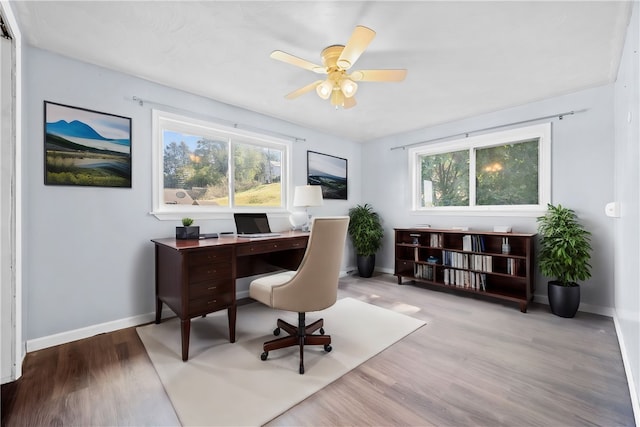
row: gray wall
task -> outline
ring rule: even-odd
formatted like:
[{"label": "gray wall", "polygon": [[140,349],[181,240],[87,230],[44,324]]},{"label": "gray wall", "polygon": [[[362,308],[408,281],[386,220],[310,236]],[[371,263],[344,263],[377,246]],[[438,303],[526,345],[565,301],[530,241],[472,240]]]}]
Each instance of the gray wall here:
[{"label": "gray wall", "polygon": [[[158,220],[148,213],[152,210],[151,105],[140,106],[130,99],[134,96],[174,106],[173,113],[192,111],[204,118],[214,117],[289,135],[305,138],[306,142],[293,142],[293,185],[306,184],[306,150],[312,150],[348,159],[349,184],[349,201],[326,200],[323,207],[313,208],[313,215],[343,215],[359,199],[361,170],[360,145],[224,104],[33,48],[25,48],[25,87],[23,168],[24,220],[23,337],[26,341],[152,313],[154,309],[154,266],[152,238],[171,236],[178,222]],[[132,142],[133,182],[131,189],[55,186],[45,186],[43,174],[43,100],[132,117]],[[202,232],[233,230],[234,225],[230,220],[198,221]],[[284,229],[288,225],[286,215],[275,219],[275,229]],[[351,257],[348,248],[343,268],[348,270]],[[238,288],[246,290],[247,282],[240,282]]]},{"label": "gray wall", "polygon": [[[614,139],[613,116],[613,86],[609,85],[529,104],[367,143],[363,148],[363,160],[367,167],[363,172],[363,201],[371,203],[383,218],[386,231],[383,247],[378,256],[378,267],[391,272],[394,265],[393,228],[427,223],[434,227],[468,226],[474,230],[492,230],[493,225],[511,225],[514,232],[536,232],[536,216],[477,216],[420,214],[410,213],[411,205],[408,169],[408,150],[389,150],[393,147],[536,118],[564,112],[587,110],[552,122],[552,203],[574,208],[583,223],[593,234],[592,278],[582,284],[581,310],[595,311],[612,315],[613,299],[613,220],[605,216],[603,206],[613,198],[613,147]],[[546,279],[538,276],[536,293],[539,301],[546,301]]]},{"label": "gray wall", "polygon": [[638,54],[640,46],[640,16],[639,3],[635,2],[615,88],[615,131],[616,135],[615,156],[615,200],[621,204],[621,217],[615,220],[615,308],[619,341],[622,349],[629,382],[635,392],[635,412],[637,421],[640,425],[640,408],[638,400],[640,393],[640,287],[638,283],[640,272],[640,213],[639,205],[640,199],[640,58]]}]

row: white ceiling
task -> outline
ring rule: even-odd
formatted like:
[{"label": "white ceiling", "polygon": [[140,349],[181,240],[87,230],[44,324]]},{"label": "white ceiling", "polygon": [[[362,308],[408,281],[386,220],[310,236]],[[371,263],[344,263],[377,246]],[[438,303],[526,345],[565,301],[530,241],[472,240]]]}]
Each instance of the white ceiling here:
[{"label": "white ceiling", "polygon": [[[464,2],[452,1],[282,1],[104,1],[10,1],[24,38],[30,45],[305,126],[360,142],[518,105],[609,83],[615,80],[631,7],[629,2],[559,1]],[[345,44],[357,24],[373,28],[378,34],[352,69],[407,68],[407,80],[399,83],[360,82],[355,108],[336,110],[312,92],[290,101],[283,96],[318,79],[318,74],[268,58],[271,51],[279,49],[318,64],[321,50],[327,45]]]}]

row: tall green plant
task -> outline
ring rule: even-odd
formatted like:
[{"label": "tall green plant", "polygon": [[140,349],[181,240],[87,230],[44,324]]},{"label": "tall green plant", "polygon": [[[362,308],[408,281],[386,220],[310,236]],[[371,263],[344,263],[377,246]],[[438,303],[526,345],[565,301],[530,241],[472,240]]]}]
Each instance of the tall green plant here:
[{"label": "tall green plant", "polygon": [[382,245],[383,229],[379,215],[373,210],[372,206],[368,204],[354,206],[349,211],[350,220],[348,230],[350,236],[357,254],[363,256],[374,255]]},{"label": "tall green plant", "polygon": [[537,218],[540,237],[539,268],[544,275],[550,278],[554,278],[564,286],[572,286],[577,281],[585,280],[591,277],[590,255],[592,250],[590,240],[591,233],[583,228],[573,210],[562,207],[559,203],[556,207],[548,203],[548,209],[545,215]]}]

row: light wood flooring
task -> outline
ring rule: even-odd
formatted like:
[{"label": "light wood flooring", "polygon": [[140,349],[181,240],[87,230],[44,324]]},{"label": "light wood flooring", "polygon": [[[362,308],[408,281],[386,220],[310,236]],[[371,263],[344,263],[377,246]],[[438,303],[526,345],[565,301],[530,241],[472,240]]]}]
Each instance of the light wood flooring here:
[{"label": "light wood flooring", "polygon": [[[368,280],[353,276],[340,279],[340,297],[349,296],[425,320],[426,325],[270,422],[268,426],[328,426],[337,425],[370,426],[635,426],[631,401],[612,319],[580,312],[573,320],[553,316],[545,305],[532,304],[524,315],[516,305],[457,295],[406,284],[398,287],[395,276],[380,274]],[[22,379],[2,386],[2,426],[69,425],[178,425],[179,421],[134,328],[130,328],[30,353],[25,358]],[[338,325],[324,325],[328,333]]]}]

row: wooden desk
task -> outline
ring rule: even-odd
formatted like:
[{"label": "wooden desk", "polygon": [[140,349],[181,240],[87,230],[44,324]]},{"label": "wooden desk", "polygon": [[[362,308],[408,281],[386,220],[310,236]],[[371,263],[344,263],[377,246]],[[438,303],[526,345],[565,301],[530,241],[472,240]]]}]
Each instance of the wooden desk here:
[{"label": "wooden desk", "polygon": [[236,305],[236,279],[283,269],[296,270],[304,254],[308,239],[308,233],[290,231],[275,237],[256,239],[250,239],[235,237],[222,237],[215,239],[193,240],[177,240],[173,238],[151,239],[155,244],[155,267],[156,323],[160,323],[163,303],[173,310],[181,320],[182,360],[188,360],[189,339],[191,319],[224,309],[228,310],[229,334],[230,342],[235,342]]}]

